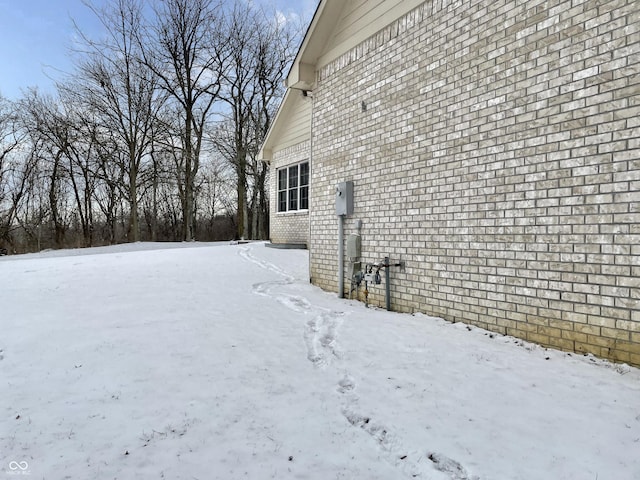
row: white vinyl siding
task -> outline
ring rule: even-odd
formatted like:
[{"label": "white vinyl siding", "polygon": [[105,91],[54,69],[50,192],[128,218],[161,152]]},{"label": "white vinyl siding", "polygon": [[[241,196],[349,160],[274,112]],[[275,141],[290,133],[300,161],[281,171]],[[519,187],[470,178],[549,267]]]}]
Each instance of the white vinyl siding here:
[{"label": "white vinyl siding", "polygon": [[293,104],[283,127],[278,133],[277,148],[280,149],[300,143],[310,138],[311,106],[311,100],[306,101],[302,99],[296,99]]}]

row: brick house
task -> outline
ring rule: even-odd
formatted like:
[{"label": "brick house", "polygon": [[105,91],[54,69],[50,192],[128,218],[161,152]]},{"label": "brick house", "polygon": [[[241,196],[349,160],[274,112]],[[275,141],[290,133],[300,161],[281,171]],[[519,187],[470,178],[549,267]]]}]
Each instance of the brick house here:
[{"label": "brick house", "polygon": [[[288,92],[262,150],[263,157],[271,162],[272,242],[303,242],[309,245],[311,282],[327,290],[362,296],[363,288],[351,293],[352,273],[387,257],[405,267],[388,267],[390,308],[403,312],[423,312],[550,346],[640,365],[640,4],[635,0],[321,0],[287,80]],[[336,215],[336,185],[353,181],[353,212]],[[382,306],[386,301],[384,274],[381,285],[369,285],[368,302]],[[354,267],[343,247],[359,234],[361,264]]]}]

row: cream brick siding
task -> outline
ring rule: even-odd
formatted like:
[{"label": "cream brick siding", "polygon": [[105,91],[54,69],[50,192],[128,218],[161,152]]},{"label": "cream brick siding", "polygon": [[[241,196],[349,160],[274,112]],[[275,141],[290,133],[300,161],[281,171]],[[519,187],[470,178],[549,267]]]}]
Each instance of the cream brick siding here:
[{"label": "cream brick siding", "polygon": [[281,243],[302,244],[309,245],[309,214],[307,210],[278,213],[277,198],[277,170],[291,165],[310,160],[310,142],[306,141],[296,145],[274,152],[273,159],[271,166],[269,185],[270,185],[270,239],[272,243]]},{"label": "cream brick siding", "polygon": [[[356,233],[356,220],[362,220],[362,261],[378,262],[385,256],[406,262],[405,270],[391,269],[391,308],[405,312],[420,311],[566,350],[582,352],[640,365],[640,3],[636,0],[431,0],[319,70],[314,91],[310,245],[312,282],[326,289],[337,291],[335,187],[339,181],[352,180],[355,186],[355,214],[345,219],[345,234]],[[272,239],[290,238],[292,222],[272,216]],[[371,287],[370,301],[384,306],[384,287]],[[300,161],[304,154],[285,151],[277,164]],[[306,236],[307,217],[300,217],[300,231]],[[272,192],[272,212],[276,195]]]}]

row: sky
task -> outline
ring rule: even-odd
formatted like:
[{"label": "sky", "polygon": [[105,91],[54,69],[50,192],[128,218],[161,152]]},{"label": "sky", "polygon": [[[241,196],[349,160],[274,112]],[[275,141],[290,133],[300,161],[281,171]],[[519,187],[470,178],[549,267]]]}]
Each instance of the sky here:
[{"label": "sky", "polygon": [[[27,88],[36,86],[43,91],[52,91],[55,78],[59,79],[73,69],[69,53],[76,36],[74,20],[83,31],[91,36],[99,34],[100,24],[88,7],[84,5],[82,0],[0,0],[0,95],[13,100],[18,99]],[[258,4],[273,8],[290,18],[295,15],[310,19],[317,4],[317,0],[253,0]],[[106,4],[109,0],[94,0],[96,6]]]}]

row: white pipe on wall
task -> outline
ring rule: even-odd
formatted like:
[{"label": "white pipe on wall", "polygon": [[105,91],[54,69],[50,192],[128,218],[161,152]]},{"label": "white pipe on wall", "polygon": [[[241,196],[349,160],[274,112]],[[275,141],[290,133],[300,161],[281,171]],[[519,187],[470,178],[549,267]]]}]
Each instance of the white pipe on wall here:
[{"label": "white pipe on wall", "polygon": [[338,292],[339,298],[344,298],[344,236],[343,215],[338,215]]}]

